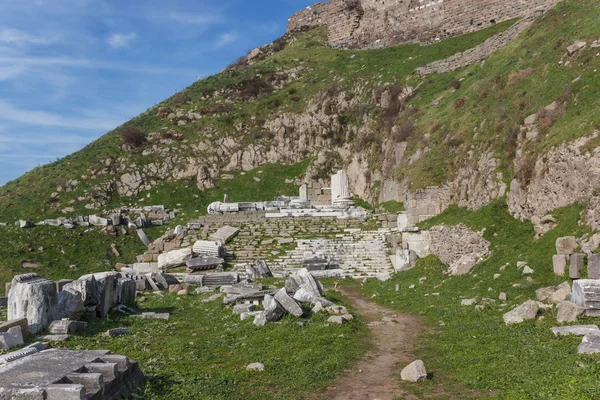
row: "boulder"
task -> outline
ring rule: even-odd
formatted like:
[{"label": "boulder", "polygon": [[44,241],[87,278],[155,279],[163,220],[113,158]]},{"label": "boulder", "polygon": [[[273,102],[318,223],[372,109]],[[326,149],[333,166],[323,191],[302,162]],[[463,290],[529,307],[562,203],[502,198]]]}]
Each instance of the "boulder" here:
[{"label": "boulder", "polygon": [[508,312],[503,315],[503,319],[506,325],[522,323],[526,320],[531,320],[535,318],[539,309],[538,303],[532,300],[528,300],[514,309]]},{"label": "boulder", "polygon": [[404,381],[415,382],[419,382],[427,380],[427,373],[424,364],[421,360],[416,360],[404,368],[401,372],[401,379]]},{"label": "boulder", "polygon": [[80,334],[85,332],[87,328],[87,323],[68,319],[64,319],[60,320],[56,320],[51,323],[49,327],[49,332],[54,335],[62,334],[67,335],[71,335]]},{"label": "boulder", "polygon": [[171,251],[166,253],[160,254],[158,258],[158,268],[162,270],[179,267],[185,265],[187,261],[191,259],[193,255],[192,249],[188,248],[183,248],[185,249],[180,249]]},{"label": "boulder", "polygon": [[558,323],[572,322],[576,321],[577,317],[583,314],[585,310],[584,308],[576,304],[569,301],[563,301],[558,305],[557,320]]},{"label": "boulder", "polygon": [[557,239],[555,244],[556,248],[556,253],[558,254],[569,255],[574,254],[578,247],[578,245],[575,236],[569,236],[565,237],[561,237]]},{"label": "boulder", "polygon": [[301,317],[303,315],[303,311],[301,307],[296,300],[289,296],[284,287],[275,294],[274,299],[290,314],[297,317]]}]

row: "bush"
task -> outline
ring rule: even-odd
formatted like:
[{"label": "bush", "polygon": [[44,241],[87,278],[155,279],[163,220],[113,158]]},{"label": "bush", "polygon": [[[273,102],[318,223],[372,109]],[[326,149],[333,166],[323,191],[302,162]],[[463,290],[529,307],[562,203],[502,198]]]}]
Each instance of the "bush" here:
[{"label": "bush", "polygon": [[120,133],[123,143],[128,146],[135,148],[142,146],[146,142],[147,138],[145,133],[141,129],[131,126],[127,126]]},{"label": "bush", "polygon": [[272,85],[264,78],[252,78],[242,81],[238,86],[239,93],[243,100],[247,100],[258,96],[262,94],[271,92],[273,89]]},{"label": "bush", "polygon": [[454,103],[454,109],[459,109],[463,107],[466,103],[466,99],[463,97],[456,99]]},{"label": "bush", "polygon": [[190,96],[186,93],[184,92],[180,92],[171,97],[171,98],[169,102],[170,105],[174,107],[190,102],[192,100]]},{"label": "bush", "polygon": [[413,135],[414,131],[414,124],[410,121],[404,121],[400,126],[396,126],[391,130],[391,134],[392,140],[398,143],[401,142],[407,141],[409,137]]},{"label": "bush", "polygon": [[247,56],[243,56],[241,57],[240,57],[235,61],[229,65],[224,69],[225,71],[238,70],[244,68],[248,66],[248,60]]},{"label": "bush", "polygon": [[457,90],[461,87],[461,82],[455,79],[454,79],[450,81],[449,86],[454,89]]}]

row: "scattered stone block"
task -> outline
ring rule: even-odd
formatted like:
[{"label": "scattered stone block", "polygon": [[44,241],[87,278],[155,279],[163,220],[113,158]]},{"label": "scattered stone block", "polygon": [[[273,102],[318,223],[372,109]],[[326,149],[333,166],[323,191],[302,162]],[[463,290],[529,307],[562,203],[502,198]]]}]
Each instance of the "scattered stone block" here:
[{"label": "scattered stone block", "polygon": [[296,317],[300,317],[303,315],[303,311],[299,304],[293,298],[289,296],[284,287],[275,294],[274,299],[290,314]]},{"label": "scattered stone block", "polygon": [[135,315],[135,317],[145,319],[160,319],[167,320],[171,317],[169,313],[162,313],[148,312],[144,312],[144,313],[137,315]]},{"label": "scattered stone block", "polygon": [[543,288],[536,290],[536,297],[538,301],[547,301],[556,304],[568,299],[571,293],[571,289],[568,282],[564,282],[559,285]]},{"label": "scattered stone block", "polygon": [[253,304],[238,304],[234,306],[233,311],[234,314],[250,313],[250,312],[254,311],[255,307]]},{"label": "scattered stone block", "polygon": [[558,305],[557,320],[558,323],[573,322],[577,320],[577,317],[583,314],[585,310],[584,307],[578,305],[569,301],[563,301]]},{"label": "scattered stone block", "polygon": [[265,366],[261,363],[250,363],[246,368],[246,370],[251,371],[257,371],[261,372],[265,370]]},{"label": "scattered stone block", "polygon": [[424,364],[421,360],[416,360],[401,370],[401,379],[405,381],[414,382],[421,382],[427,380],[427,373]]},{"label": "scattered stone block", "polygon": [[572,326],[567,326],[555,327],[551,328],[551,329],[555,336],[576,335],[581,336],[585,336],[589,334],[596,334],[600,335],[600,330],[597,325],[576,325]]},{"label": "scattered stone block", "polygon": [[184,266],[188,260],[189,260],[193,257],[192,249],[188,248],[183,249],[175,250],[165,253],[159,255],[158,260],[158,269],[163,270]]},{"label": "scattered stone block", "polygon": [[14,326],[9,328],[7,332],[0,332],[0,349],[10,349],[17,346],[24,344],[22,332],[20,326]]},{"label": "scattered stone block", "polygon": [[578,247],[578,245],[575,236],[569,236],[565,237],[561,237],[556,240],[556,253],[564,255],[570,255],[575,253]]},{"label": "scattered stone block", "polygon": [[21,327],[21,332],[24,338],[27,338],[29,334],[27,318],[19,318],[0,323],[0,332],[8,332],[10,328],[17,326]]},{"label": "scattered stone block", "polygon": [[499,295],[499,300],[505,302],[506,302],[508,298],[506,293],[502,292]]},{"label": "scattered stone block", "polygon": [[107,336],[111,337],[122,336],[129,334],[129,329],[127,328],[112,328],[105,332],[104,335]]},{"label": "scattered stone block", "polygon": [[346,322],[347,320],[341,316],[335,315],[330,317],[329,317],[327,321],[330,323],[338,324],[342,324]]},{"label": "scattered stone block", "polygon": [[48,342],[62,342],[67,341],[70,337],[70,335],[62,334],[50,334],[52,335],[48,335],[40,336],[39,339]]},{"label": "scattered stone block", "polygon": [[504,323],[507,325],[514,324],[518,324],[528,320],[536,319],[535,318],[539,309],[539,305],[534,300],[528,300],[514,309],[504,314],[503,317]]},{"label": "scattered stone block", "polygon": [[273,276],[272,272],[268,265],[266,261],[262,260],[258,260],[253,264],[248,264],[245,266],[246,272],[251,279],[269,278]]},{"label": "scattered stone block", "polygon": [[87,328],[87,323],[68,319],[63,319],[61,320],[56,320],[51,323],[49,327],[49,332],[55,335],[57,334],[74,335],[80,334],[85,332]]},{"label": "scattered stone block", "polygon": [[563,276],[565,272],[567,266],[568,256],[564,254],[555,254],[557,255],[553,255],[553,270],[555,275],[559,276]]},{"label": "scattered stone block", "polygon": [[141,229],[137,229],[136,232],[141,241],[145,244],[144,245],[148,246],[152,243],[150,239],[144,231],[144,230],[140,228]]},{"label": "scattered stone block", "polygon": [[77,320],[81,318],[85,312],[84,302],[81,293],[71,288],[68,288],[58,293],[58,300],[54,317],[58,319],[68,319]]},{"label": "scattered stone block", "polygon": [[263,312],[261,311],[253,311],[251,312],[244,312],[240,314],[240,320],[244,321],[243,320],[251,318],[255,318]]},{"label": "scattered stone block", "polygon": [[224,245],[233,239],[240,232],[239,228],[228,226],[223,226],[210,236],[210,240],[220,243]]},{"label": "scattered stone block", "polygon": [[477,299],[476,298],[473,298],[469,299],[465,299],[461,300],[461,305],[466,306],[471,306],[476,304],[477,303]]},{"label": "scattered stone block", "polygon": [[580,271],[583,269],[584,265],[585,254],[581,253],[576,253],[578,254],[573,254],[571,255],[570,264],[570,268],[569,270],[571,279],[579,279],[580,277]]},{"label": "scattered stone block", "polygon": [[588,257],[588,268],[587,270],[588,274],[587,278],[590,279],[600,279],[600,254],[590,254]]},{"label": "scattered stone block", "polygon": [[264,303],[264,311],[255,318],[254,324],[257,326],[263,326],[269,322],[273,322],[277,321],[281,319],[285,313],[285,309],[273,296],[269,295],[265,295],[263,305]]},{"label": "scattered stone block", "polygon": [[43,328],[48,326],[55,319],[54,315],[56,311],[57,299],[56,286],[54,282],[47,280],[36,274],[26,274],[15,276],[12,281],[8,302],[8,320],[26,318],[30,326],[30,331],[36,332]]},{"label": "scattered stone block", "polygon": [[567,54],[570,56],[572,56],[579,51],[585,47],[587,43],[584,41],[579,40],[577,41],[576,41],[571,45],[567,47]]}]

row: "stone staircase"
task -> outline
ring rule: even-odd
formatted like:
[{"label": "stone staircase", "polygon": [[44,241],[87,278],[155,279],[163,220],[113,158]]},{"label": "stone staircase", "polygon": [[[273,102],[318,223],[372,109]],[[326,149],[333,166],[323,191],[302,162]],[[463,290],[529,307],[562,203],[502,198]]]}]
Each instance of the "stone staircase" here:
[{"label": "stone staircase", "polygon": [[276,275],[288,275],[293,269],[301,268],[305,252],[320,253],[330,261],[330,268],[344,270],[345,275],[353,278],[370,277],[394,272],[390,261],[385,239],[386,231],[362,231],[348,230],[352,231],[336,235],[332,238],[318,239],[298,239],[296,248],[290,251],[284,256],[273,260],[270,264],[271,268]]}]

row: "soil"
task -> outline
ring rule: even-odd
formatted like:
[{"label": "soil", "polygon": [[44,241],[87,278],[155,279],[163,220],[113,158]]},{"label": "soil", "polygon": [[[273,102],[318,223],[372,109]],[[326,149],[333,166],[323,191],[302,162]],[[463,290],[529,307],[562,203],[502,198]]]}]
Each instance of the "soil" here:
[{"label": "soil", "polygon": [[418,399],[414,395],[406,392],[400,387],[400,370],[416,359],[414,354],[419,336],[422,332],[423,325],[419,318],[380,306],[364,298],[356,287],[342,287],[338,288],[352,304],[356,312],[365,319],[372,333],[372,347],[359,362],[354,365],[335,381],[319,398],[335,400],[369,400]]}]

